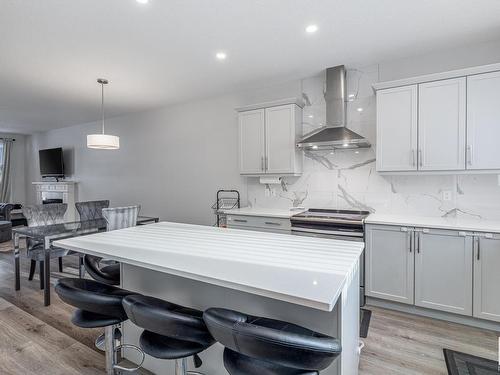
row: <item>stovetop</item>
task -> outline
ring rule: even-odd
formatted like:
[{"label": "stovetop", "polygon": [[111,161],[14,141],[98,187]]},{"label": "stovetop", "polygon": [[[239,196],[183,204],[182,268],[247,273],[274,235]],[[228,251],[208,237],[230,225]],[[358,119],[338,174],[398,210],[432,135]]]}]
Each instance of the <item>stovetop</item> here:
[{"label": "stovetop", "polygon": [[340,210],[333,209],[309,209],[306,211],[292,216],[292,221],[293,218],[302,219],[306,218],[310,220],[317,219],[323,221],[329,220],[329,219],[337,221],[337,220],[358,221],[362,223],[367,216],[369,215],[369,211]]}]

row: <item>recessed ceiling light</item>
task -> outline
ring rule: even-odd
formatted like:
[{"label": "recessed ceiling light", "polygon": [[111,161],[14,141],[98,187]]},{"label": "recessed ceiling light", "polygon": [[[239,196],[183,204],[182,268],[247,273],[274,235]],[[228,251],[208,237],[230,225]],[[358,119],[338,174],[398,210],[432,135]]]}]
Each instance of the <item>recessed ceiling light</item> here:
[{"label": "recessed ceiling light", "polygon": [[362,107],[358,107],[357,110],[359,112],[363,112],[363,108]]},{"label": "recessed ceiling light", "polygon": [[221,52],[217,52],[216,55],[215,55],[218,60],[225,60],[227,58],[227,54],[225,52],[219,51]]},{"label": "recessed ceiling light", "polygon": [[309,33],[314,33],[318,31],[318,26],[314,24],[310,24],[312,25],[308,25],[305,29],[306,32]]},{"label": "recessed ceiling light", "polygon": [[137,2],[141,4],[145,4],[149,3],[149,0],[136,0]]},{"label": "recessed ceiling light", "polygon": [[313,145],[312,148],[313,149],[318,149],[318,146],[317,145]]},{"label": "recessed ceiling light", "polygon": [[308,118],[312,118],[311,119],[315,117],[312,115],[308,115]]},{"label": "recessed ceiling light", "polygon": [[349,146],[346,142],[345,144],[344,142],[343,147],[348,147]]}]

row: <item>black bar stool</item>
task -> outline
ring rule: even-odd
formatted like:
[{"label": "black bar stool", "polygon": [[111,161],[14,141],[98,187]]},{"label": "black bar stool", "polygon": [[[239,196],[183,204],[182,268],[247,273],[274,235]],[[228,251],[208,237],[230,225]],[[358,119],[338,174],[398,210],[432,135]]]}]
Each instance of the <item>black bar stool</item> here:
[{"label": "black bar stool", "polygon": [[128,295],[123,300],[123,306],[128,317],[134,324],[144,329],[140,337],[140,346],[143,351],[153,357],[161,359],[175,359],[175,375],[196,374],[201,374],[193,371],[187,371],[187,357],[194,356],[196,369],[201,366],[201,359],[196,355],[212,345],[215,341],[208,331],[203,320],[203,312],[171,303],[157,298],[140,295]]},{"label": "black bar stool", "polygon": [[124,297],[132,294],[132,292],[95,281],[91,280],[71,278],[64,278],[59,280],[55,287],[55,291],[64,302],[77,308],[71,319],[72,323],[81,328],[92,328],[105,327],[106,372],[106,374],[111,375],[115,373],[115,369],[125,371],[136,371],[142,364],[142,363],[136,368],[125,368],[117,364],[117,352],[121,349],[126,347],[136,349],[142,353],[142,361],[144,361],[144,353],[138,348],[132,345],[122,345],[116,346],[116,340],[115,333],[119,325],[128,318],[123,308],[122,301]]},{"label": "black bar stool", "polygon": [[225,347],[224,352],[224,366],[230,375],[318,375],[319,371],[328,367],[341,353],[341,346],[339,340],[291,323],[266,318],[247,315],[240,312],[219,308],[209,308],[203,315],[204,320],[212,336]]},{"label": "black bar stool", "polygon": [[102,258],[94,256],[87,254],[83,255],[83,263],[86,270],[92,278],[102,283],[110,285],[120,285],[120,264],[118,263],[111,264],[102,266],[101,268],[100,263]]},{"label": "black bar stool", "polygon": [[[111,285],[115,286],[120,285],[120,264],[118,263],[109,264],[102,267],[100,265],[102,258],[94,256],[88,254],[84,254],[81,258],[84,268],[94,280],[104,284]],[[95,346],[101,350],[105,350],[105,335],[101,334],[95,341]],[[117,335],[122,335],[118,328]]]}]

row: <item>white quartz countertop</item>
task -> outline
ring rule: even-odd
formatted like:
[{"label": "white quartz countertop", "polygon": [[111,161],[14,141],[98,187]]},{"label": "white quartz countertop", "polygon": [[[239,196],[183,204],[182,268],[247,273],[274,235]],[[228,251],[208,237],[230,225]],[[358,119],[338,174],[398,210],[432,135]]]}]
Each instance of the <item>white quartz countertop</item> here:
[{"label": "white quartz countertop", "polygon": [[500,221],[494,221],[478,219],[452,218],[432,217],[405,215],[381,214],[371,214],[365,219],[365,223],[370,224],[400,225],[405,226],[412,226],[434,228],[448,229],[464,231],[489,232],[500,233]]},{"label": "white quartz countertop", "polygon": [[306,208],[292,209],[275,209],[271,208],[251,207],[244,207],[244,208],[225,210],[222,211],[226,214],[249,216],[271,217],[280,218],[289,218],[294,215],[306,211]]},{"label": "white quartz countertop", "polygon": [[268,233],[166,222],[159,223],[55,241],[55,246],[102,257],[146,268],[250,293],[330,312],[334,307],[344,286],[348,284],[359,266],[359,258],[365,243]]}]

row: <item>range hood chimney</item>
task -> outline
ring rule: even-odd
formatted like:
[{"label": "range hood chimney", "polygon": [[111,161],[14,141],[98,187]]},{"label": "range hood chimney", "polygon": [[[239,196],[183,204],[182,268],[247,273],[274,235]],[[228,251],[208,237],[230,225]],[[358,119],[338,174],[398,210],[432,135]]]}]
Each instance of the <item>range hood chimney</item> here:
[{"label": "range hood chimney", "polygon": [[346,117],[347,105],[346,94],[347,90],[346,81],[346,71],[344,65],[326,69],[326,90],[324,94],[326,105],[326,126],[320,128],[306,135],[297,143],[297,147],[306,150],[320,150],[369,148],[372,145],[362,136],[346,128]]}]

